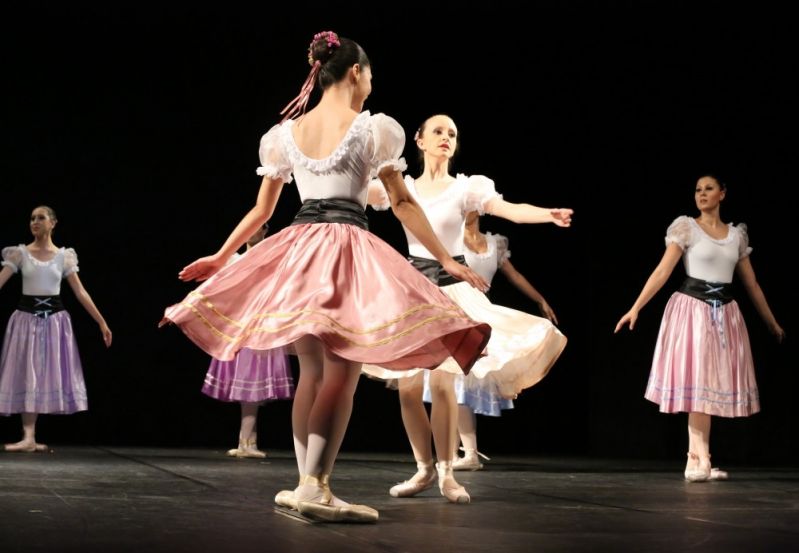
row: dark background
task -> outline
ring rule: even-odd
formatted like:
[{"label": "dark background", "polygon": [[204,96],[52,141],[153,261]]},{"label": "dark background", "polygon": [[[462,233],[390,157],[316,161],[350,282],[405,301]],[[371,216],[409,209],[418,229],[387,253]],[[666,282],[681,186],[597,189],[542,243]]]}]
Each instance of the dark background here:
[{"label": "dark background", "polygon": [[[749,326],[763,410],[753,418],[715,421],[712,448],[716,458],[739,463],[796,463],[798,450],[793,402],[797,396],[796,289],[790,264],[795,250],[795,202],[790,199],[796,155],[796,26],[786,10],[765,2],[734,8],[728,2],[548,2],[508,8],[497,2],[369,3],[343,8],[337,3],[286,3],[282,6],[109,3],[105,7],[32,1],[26,8],[4,6],[0,24],[2,74],[0,119],[0,244],[29,242],[27,222],[32,207],[44,203],[56,208],[60,220],[55,237],[56,245],[76,247],[84,284],[114,330],[114,345],[106,351],[96,326],[67,289],[63,293],[77,332],[89,394],[90,411],[67,417],[41,417],[37,437],[51,444],[139,445],[233,447],[238,429],[238,405],[217,402],[199,393],[209,359],[175,328],[156,328],[164,309],[193,288],[177,280],[177,271],[189,261],[215,251],[256,198],[259,137],[279,120],[278,111],[295,95],[307,73],[306,47],[315,32],[332,29],[359,42],[372,58],[374,91],[365,108],[396,117],[410,137],[422,119],[439,112],[449,113],[459,126],[461,145],[455,171],[492,177],[507,200],[575,209],[574,227],[518,226],[486,216],[482,228],[509,236],[513,263],[546,295],[570,343],[548,377],[525,393],[501,419],[479,417],[479,447],[488,454],[513,453],[681,458],[686,448],[685,415],[666,416],[642,398],[663,306],[683,275],[682,267],[644,310],[635,331],[613,336],[614,324],[629,307],[662,254],[665,229],[678,214],[694,215],[693,186],[703,172],[719,173],[730,187],[722,211],[723,220],[748,223],[756,274],[788,339],[777,346],[741,289],[740,302]],[[362,378],[344,450],[406,451],[410,458],[395,392]],[[264,449],[291,448],[290,402],[278,402],[261,409],[259,441]],[[371,213],[372,230],[404,253],[407,249],[399,224],[390,213]],[[498,274],[493,285],[494,301],[536,313],[534,306]],[[275,231],[289,223],[300,202],[293,185],[286,185],[271,226]],[[2,320],[13,311],[21,286],[16,277],[0,293]],[[18,440],[19,417],[0,417],[0,441]],[[413,175],[419,172],[411,142],[405,151]]]}]

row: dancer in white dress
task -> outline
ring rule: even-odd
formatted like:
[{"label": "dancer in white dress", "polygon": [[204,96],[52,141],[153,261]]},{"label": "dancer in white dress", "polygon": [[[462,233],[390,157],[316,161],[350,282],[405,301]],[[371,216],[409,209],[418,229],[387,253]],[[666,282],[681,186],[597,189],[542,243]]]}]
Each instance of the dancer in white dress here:
[{"label": "dancer in white dress", "polygon": [[[464,237],[464,255],[466,264],[479,274],[491,285],[498,270],[520,291],[537,304],[541,314],[554,324],[558,324],[556,315],[544,297],[513,265],[509,259],[511,255],[506,237],[488,232],[484,234],[480,232],[480,218],[477,212],[467,213]],[[514,408],[513,400],[498,394],[491,380],[477,378],[473,376],[455,375],[455,390],[458,407],[458,428],[463,456],[454,458],[452,470],[479,470],[483,468],[481,457],[486,460],[491,459],[478,450],[476,414],[497,417],[501,416],[501,411]],[[429,371],[425,371],[424,402],[430,403]]]},{"label": "dancer in white dress", "polygon": [[[411,262],[474,319],[488,323],[493,331],[484,355],[474,365],[471,374],[478,378],[490,378],[498,393],[505,397],[514,397],[522,390],[533,385],[545,376],[566,345],[566,338],[548,320],[508,308],[491,304],[484,294],[453,277],[436,262],[434,256],[405,228]],[[464,263],[463,250],[465,216],[471,212],[487,213],[519,223],[553,223],[563,227],[571,226],[572,209],[550,209],[504,201],[496,191],[492,180],[484,176],[449,175],[449,163],[457,147],[457,126],[447,115],[436,115],[426,120],[415,134],[416,143],[424,158],[423,174],[416,180],[406,176],[406,187],[425,212],[436,234],[452,256]],[[390,495],[397,497],[412,496],[432,486],[437,477],[440,493],[453,503],[468,503],[471,497],[452,475],[452,464],[456,441],[457,405],[454,389],[454,376],[459,373],[457,365],[448,360],[433,371],[430,377],[432,404],[430,419],[421,399],[424,379],[422,370],[400,372],[365,364],[363,370],[368,376],[386,381],[398,378],[399,391],[403,420],[417,463],[417,473],[409,480],[391,488]],[[377,208],[386,203],[380,201],[379,187],[375,186],[370,203]],[[432,435],[438,461],[435,468],[430,441]]]}]

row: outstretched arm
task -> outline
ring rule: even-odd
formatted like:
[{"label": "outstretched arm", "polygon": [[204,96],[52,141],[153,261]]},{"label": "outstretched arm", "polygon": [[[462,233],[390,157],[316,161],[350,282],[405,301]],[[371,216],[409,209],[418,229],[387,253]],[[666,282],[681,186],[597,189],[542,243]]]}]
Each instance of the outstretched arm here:
[{"label": "outstretched arm", "polygon": [[255,206],[246,214],[232,232],[221,248],[213,255],[201,258],[184,267],[179,274],[179,278],[184,281],[198,280],[199,281],[207,279],[224,266],[229,257],[240,248],[253,233],[271,217],[283,186],[283,180],[268,177],[264,177],[258,194]]},{"label": "outstretched arm", "polygon": [[94,303],[92,299],[82,284],[77,272],[73,272],[66,277],[66,279],[73,291],[77,299],[99,326],[102,334],[105,345],[108,347],[112,344],[112,334],[105,320]]},{"label": "outstretched arm", "polygon": [[639,312],[652,298],[662,287],[666,283],[678,261],[682,256],[683,251],[681,247],[674,243],[670,243],[667,247],[665,252],[660,262],[648,279],[638,297],[632,307],[618,322],[615,328],[614,333],[619,331],[625,324],[629,324],[630,331],[633,329]]},{"label": "outstretched arm", "polygon": [[749,256],[745,256],[739,260],[736,266],[736,270],[750,298],[759,314],[767,326],[770,332],[781,342],[785,335],[784,331],[777,322],[767,302],[765,295],[756,279],[755,274]]},{"label": "outstretched arm", "polygon": [[0,272],[0,290],[14,273],[14,270],[7,266],[3,266]]},{"label": "outstretched arm", "polygon": [[528,297],[538,304],[540,310],[543,316],[555,324],[558,324],[555,314],[545,299],[521,273],[513,266],[509,260],[506,260],[500,268],[503,273],[513,285]]},{"label": "outstretched arm", "polygon": [[423,210],[407,190],[400,172],[386,166],[378,175],[390,198],[393,213],[441,264],[445,271],[457,278],[467,282],[482,291],[488,290],[488,283],[476,273],[467,267],[458,263],[451,257],[435,234]]},{"label": "outstretched arm", "polygon": [[495,216],[501,217],[516,223],[553,223],[562,227],[569,227],[571,223],[571,218],[573,213],[573,209],[561,208],[543,208],[525,203],[511,203],[497,197],[488,201],[485,207],[485,211]]}]

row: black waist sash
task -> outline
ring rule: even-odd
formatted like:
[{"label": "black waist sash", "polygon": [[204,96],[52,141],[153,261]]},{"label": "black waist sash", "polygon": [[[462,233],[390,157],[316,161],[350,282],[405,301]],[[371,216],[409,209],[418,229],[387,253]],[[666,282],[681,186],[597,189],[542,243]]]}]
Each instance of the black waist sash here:
[{"label": "black waist sash", "polygon": [[[440,287],[457,283],[462,281],[454,277],[444,270],[441,264],[436,260],[413,256],[409,256],[408,259],[414,267],[418,270],[432,282]],[[465,257],[462,255],[453,257],[453,259],[462,265],[466,266]]]},{"label": "black waist sash", "polygon": [[65,309],[61,300],[60,296],[40,296],[22,295],[18,304],[17,310],[33,314],[38,317],[46,319],[49,316]]},{"label": "black waist sash", "polygon": [[685,294],[701,300],[709,304],[714,306],[727,304],[733,300],[732,287],[732,283],[723,283],[711,282],[691,277],[686,277],[678,291]]},{"label": "black waist sash", "polygon": [[363,207],[356,202],[346,199],[330,198],[332,199],[311,199],[304,201],[291,225],[322,223],[336,223],[353,225],[368,231],[368,221]]}]

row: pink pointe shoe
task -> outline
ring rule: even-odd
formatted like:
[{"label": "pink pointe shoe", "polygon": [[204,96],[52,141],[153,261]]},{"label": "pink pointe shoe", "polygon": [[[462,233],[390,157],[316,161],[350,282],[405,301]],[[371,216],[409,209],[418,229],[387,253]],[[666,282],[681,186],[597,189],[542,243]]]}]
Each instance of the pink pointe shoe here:
[{"label": "pink pointe shoe", "polygon": [[389,492],[392,497],[402,498],[403,497],[412,497],[432,487],[436,480],[437,476],[432,460],[425,462],[417,462],[417,473],[412,476],[411,479],[398,484],[392,487]]},{"label": "pink pointe shoe", "polygon": [[453,475],[452,461],[443,461],[436,464],[438,475],[438,483],[441,494],[450,502],[458,504],[465,504],[470,503],[470,496],[463,486],[457,483]]}]

